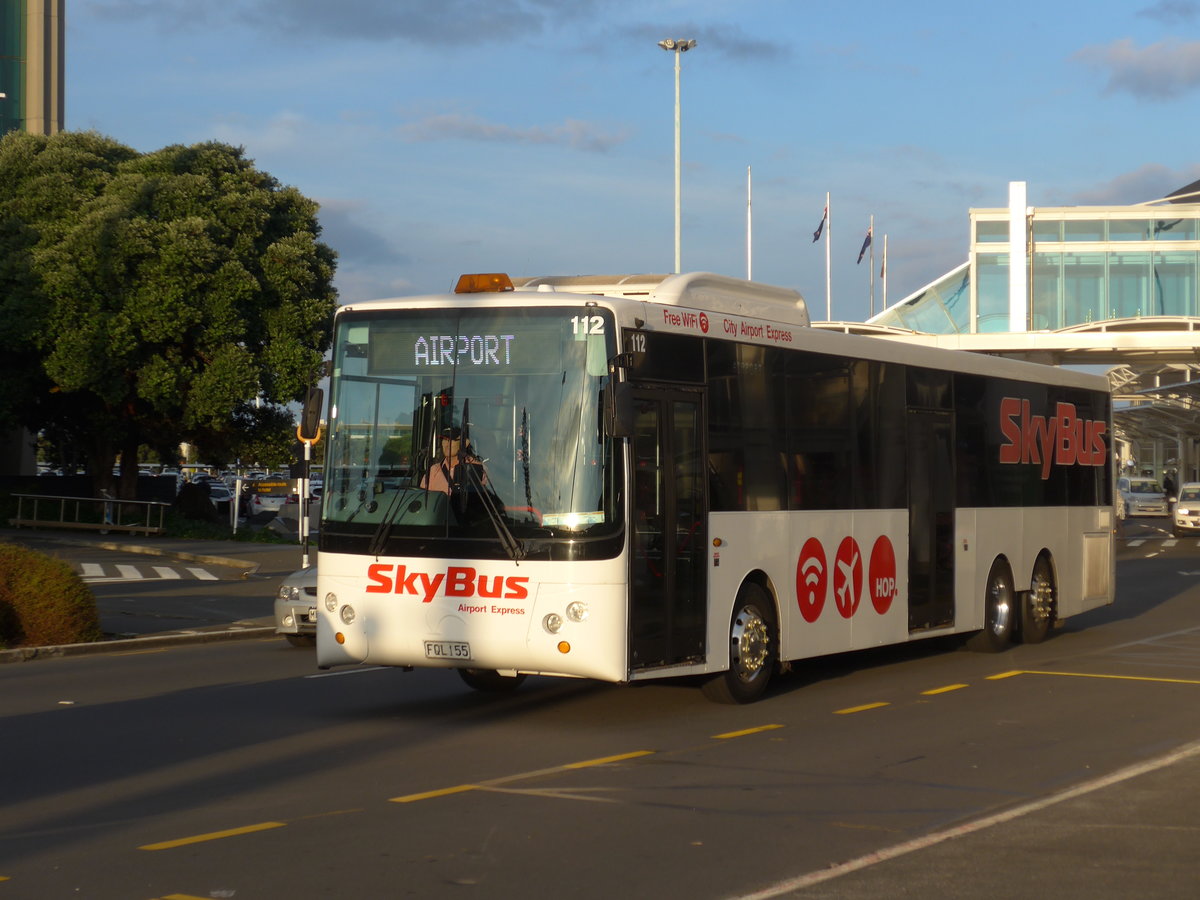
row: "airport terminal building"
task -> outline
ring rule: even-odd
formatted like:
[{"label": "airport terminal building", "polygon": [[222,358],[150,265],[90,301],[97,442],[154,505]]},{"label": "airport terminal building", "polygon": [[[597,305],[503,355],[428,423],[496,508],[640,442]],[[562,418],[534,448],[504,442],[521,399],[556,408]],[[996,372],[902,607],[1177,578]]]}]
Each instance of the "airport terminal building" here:
[{"label": "airport terminal building", "polygon": [[868,324],[882,332],[943,336],[939,344],[1053,362],[1111,366],[1122,465],[1161,477],[1167,469],[1175,469],[1186,481],[1200,478],[1197,437],[1200,433],[1200,355],[1197,342],[1200,310],[1200,181],[1162,198],[1134,206],[1034,207],[1027,205],[1025,183],[1011,183],[1009,208],[970,210],[969,256],[965,263],[872,318]]}]

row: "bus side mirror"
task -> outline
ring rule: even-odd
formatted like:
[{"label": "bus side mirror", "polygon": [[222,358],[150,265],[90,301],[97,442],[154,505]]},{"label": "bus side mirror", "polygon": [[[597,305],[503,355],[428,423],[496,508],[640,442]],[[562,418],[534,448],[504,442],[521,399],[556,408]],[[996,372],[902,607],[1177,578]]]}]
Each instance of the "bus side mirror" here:
[{"label": "bus side mirror", "polygon": [[307,393],[298,431],[299,438],[304,441],[315,441],[319,434],[321,413],[323,406],[323,390],[319,388],[310,388]]},{"label": "bus side mirror", "polygon": [[626,382],[610,381],[604,392],[604,422],[606,435],[615,438],[625,438],[633,436],[635,413],[631,386]]}]

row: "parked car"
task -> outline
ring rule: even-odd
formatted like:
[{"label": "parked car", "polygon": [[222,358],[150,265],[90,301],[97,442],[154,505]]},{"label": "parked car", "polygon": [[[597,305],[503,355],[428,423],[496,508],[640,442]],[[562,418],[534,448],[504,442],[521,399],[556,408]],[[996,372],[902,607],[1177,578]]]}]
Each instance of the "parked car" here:
[{"label": "parked car", "polygon": [[1118,481],[1117,492],[1117,515],[1119,519],[1136,516],[1168,516],[1168,503],[1161,484],[1154,478],[1146,477],[1122,476]]},{"label": "parked car", "polygon": [[1172,528],[1173,534],[1177,537],[1187,534],[1200,532],[1200,482],[1183,483],[1179,488],[1177,500],[1174,508]]},{"label": "parked car", "polygon": [[286,494],[276,495],[260,493],[251,491],[243,494],[245,516],[252,517],[264,513],[277,513],[287,502],[288,498]]},{"label": "parked car", "polygon": [[209,498],[216,508],[219,513],[227,517],[229,514],[229,507],[232,501],[233,493],[226,484],[216,479],[208,480]]},{"label": "parked car", "polygon": [[310,647],[315,645],[316,628],[317,574],[316,565],[295,572],[285,578],[278,589],[274,605],[276,633],[282,634],[289,643],[298,647]]}]

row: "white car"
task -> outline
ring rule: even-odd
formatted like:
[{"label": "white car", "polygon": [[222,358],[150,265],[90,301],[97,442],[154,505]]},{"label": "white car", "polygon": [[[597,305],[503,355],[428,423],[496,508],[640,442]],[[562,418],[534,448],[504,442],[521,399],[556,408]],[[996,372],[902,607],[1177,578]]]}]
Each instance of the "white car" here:
[{"label": "white car", "polygon": [[1168,502],[1162,487],[1156,479],[1149,477],[1123,476],[1118,480],[1117,493],[1117,515],[1119,519],[1136,516],[1168,516]]},{"label": "white car", "polygon": [[1174,508],[1172,528],[1173,535],[1177,537],[1187,534],[1200,532],[1200,482],[1189,482],[1180,486],[1176,503]]},{"label": "white car", "polygon": [[315,565],[295,572],[285,578],[278,589],[274,605],[276,633],[284,636],[288,642],[297,647],[310,647],[315,645],[316,631],[317,570]]}]

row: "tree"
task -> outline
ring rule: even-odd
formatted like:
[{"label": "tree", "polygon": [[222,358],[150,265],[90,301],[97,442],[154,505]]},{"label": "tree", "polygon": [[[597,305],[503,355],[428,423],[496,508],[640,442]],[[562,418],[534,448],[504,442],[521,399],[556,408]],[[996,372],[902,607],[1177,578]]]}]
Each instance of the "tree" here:
[{"label": "tree", "polygon": [[0,362],[17,388],[0,403],[0,418],[36,429],[49,422],[74,434],[102,488],[106,487],[118,452],[122,459],[121,497],[135,491],[137,446],[142,443],[231,440],[246,417],[234,413],[257,395],[272,406],[299,399],[318,376],[337,299],[332,284],[336,254],[318,239],[317,204],[255,168],[242,149],[219,143],[173,146],[144,155],[94,133],[64,133],[48,137],[15,132],[0,139]]}]

